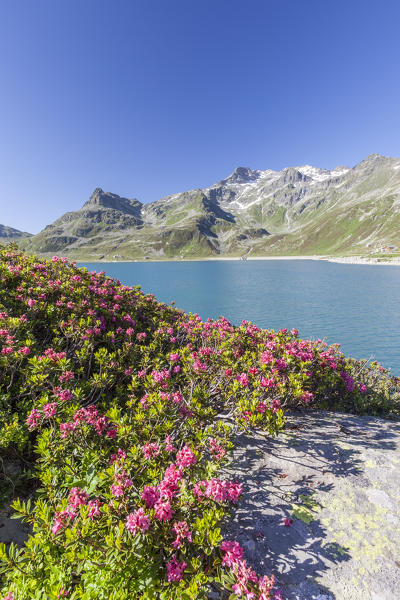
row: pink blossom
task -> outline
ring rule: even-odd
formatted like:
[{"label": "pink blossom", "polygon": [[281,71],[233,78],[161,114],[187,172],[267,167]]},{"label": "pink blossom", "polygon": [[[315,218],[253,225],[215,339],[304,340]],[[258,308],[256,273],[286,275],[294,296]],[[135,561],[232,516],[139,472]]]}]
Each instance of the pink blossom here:
[{"label": "pink blossom", "polygon": [[72,371],[64,371],[59,377],[59,381],[62,382],[67,382],[73,379],[74,379],[75,375]]},{"label": "pink blossom", "polygon": [[260,359],[262,363],[267,364],[273,362],[274,358],[272,354],[269,352],[267,351],[262,353]]},{"label": "pink blossom", "polygon": [[219,503],[229,501],[236,503],[242,493],[242,485],[237,483],[227,481],[214,478],[213,479],[197,482],[194,488],[194,495],[200,500],[204,497],[211,498]]},{"label": "pink blossom", "polygon": [[146,459],[150,459],[158,455],[160,451],[159,447],[157,443],[153,443],[145,442],[147,443],[143,446],[142,451]]},{"label": "pink blossom", "polygon": [[177,465],[183,469],[189,466],[193,465],[197,462],[197,458],[191,449],[187,445],[177,453],[176,460]]},{"label": "pink blossom", "polygon": [[171,353],[169,357],[171,362],[178,362],[180,358],[179,354],[177,353]]},{"label": "pink blossom", "polygon": [[56,396],[62,401],[67,401],[71,400],[73,396],[72,395],[71,391],[69,389],[61,390],[58,387],[58,390],[54,390]]},{"label": "pink blossom", "polygon": [[167,564],[168,582],[177,582],[182,579],[184,570],[185,570],[187,565],[184,561],[180,563],[177,561],[176,554]]},{"label": "pink blossom", "polygon": [[283,521],[284,526],[289,527],[291,527],[293,524],[293,519],[289,518],[284,518]]},{"label": "pink blossom", "polygon": [[262,387],[266,387],[271,388],[275,386],[275,383],[273,379],[269,379],[264,377],[261,378],[260,385]]},{"label": "pink blossom", "polygon": [[29,347],[28,346],[24,346],[18,350],[19,353],[25,355],[29,355],[31,351]]},{"label": "pink blossom", "polygon": [[272,399],[270,404],[271,406],[272,412],[275,413],[280,409],[281,405],[281,401],[278,399]]},{"label": "pink blossom", "polygon": [[220,460],[226,454],[226,450],[213,438],[210,438],[209,443],[210,451],[213,456],[215,460]]},{"label": "pink blossom", "polygon": [[223,552],[225,552],[222,562],[222,566],[231,566],[236,563],[242,558],[243,554],[243,550],[237,541],[223,541],[220,547]]},{"label": "pink blossom", "polygon": [[170,378],[170,374],[169,370],[164,370],[162,371],[154,371],[152,372],[152,376],[155,382],[157,383],[161,383],[165,381]]},{"label": "pink blossom", "polygon": [[285,360],[281,359],[277,359],[275,365],[277,369],[282,370],[286,368],[288,366]]},{"label": "pink blossom", "polygon": [[69,505],[75,509],[81,505],[83,505],[87,503],[88,494],[85,491],[78,487],[73,487],[75,488],[72,488],[69,495],[68,500]]},{"label": "pink blossom", "polygon": [[180,548],[182,544],[182,540],[186,538],[190,542],[192,542],[192,533],[189,529],[189,527],[186,521],[179,522],[175,522],[172,528],[176,535],[176,540],[171,545],[176,548]]},{"label": "pink blossom", "polygon": [[141,533],[145,533],[149,529],[150,525],[150,519],[143,508],[140,508],[135,511],[127,516],[126,523],[126,527],[134,536],[138,529]]},{"label": "pink blossom", "polygon": [[171,436],[166,436],[165,441],[164,439],[165,448],[166,452],[170,453],[176,451],[176,449],[173,445],[171,441]]},{"label": "pink blossom", "polygon": [[55,402],[51,403],[44,404],[43,411],[46,418],[49,418],[56,415],[57,413],[57,403]]},{"label": "pink blossom", "polygon": [[301,395],[301,399],[306,403],[309,403],[314,397],[313,393],[309,392],[305,392]]},{"label": "pink blossom", "polygon": [[169,501],[158,501],[155,505],[155,517],[160,520],[163,521],[168,521],[172,518],[173,512],[170,505]]},{"label": "pink blossom", "polygon": [[124,488],[122,485],[114,484],[110,487],[111,494],[115,497],[122,497],[124,493]]},{"label": "pink blossom", "polygon": [[96,517],[101,515],[100,511],[100,507],[101,507],[103,503],[97,499],[88,502],[89,511],[88,514],[89,518],[93,520],[95,516]]},{"label": "pink blossom", "polygon": [[28,416],[26,422],[30,431],[34,430],[38,425],[40,421],[41,417],[40,413],[35,409],[34,408]]},{"label": "pink blossom", "polygon": [[237,381],[243,385],[245,387],[247,387],[249,383],[248,377],[246,373],[242,373],[236,377]]},{"label": "pink blossom", "polygon": [[159,494],[156,488],[154,487],[149,486],[145,486],[143,489],[141,496],[145,503],[147,508],[153,508],[158,501],[159,499]]},{"label": "pink blossom", "polygon": [[115,462],[123,462],[126,458],[127,455],[126,454],[123,450],[119,448],[117,452],[117,454],[112,454],[110,461],[110,464],[113,464]]},{"label": "pink blossom", "polygon": [[207,371],[207,364],[206,364],[202,362],[198,359],[196,359],[193,364],[193,370],[197,373],[203,372]]},{"label": "pink blossom", "polygon": [[182,469],[180,468],[177,469],[175,465],[171,464],[166,470],[162,481],[158,486],[158,491],[161,498],[165,499],[165,498],[169,499],[177,495],[179,488],[179,483],[182,477]]},{"label": "pink blossom", "polygon": [[177,404],[180,404],[183,400],[183,396],[178,392],[176,392],[172,394],[172,401]]}]

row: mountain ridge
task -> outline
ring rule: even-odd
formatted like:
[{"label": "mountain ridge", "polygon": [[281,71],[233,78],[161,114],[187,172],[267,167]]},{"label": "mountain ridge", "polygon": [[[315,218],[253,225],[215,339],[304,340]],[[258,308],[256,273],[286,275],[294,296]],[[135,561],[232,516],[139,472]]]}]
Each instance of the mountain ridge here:
[{"label": "mountain ridge", "polygon": [[27,249],[44,254],[60,251],[73,258],[91,260],[152,258],[157,259],[223,256],[254,256],[370,252],[369,248],[384,246],[400,246],[400,159],[371,154],[353,167],[339,166],[332,170],[306,165],[285,168],[280,171],[269,169],[263,171],[239,166],[227,177],[210,186],[169,195],[147,204],[96,188],[88,200],[80,209],[66,213],[23,244]]},{"label": "mountain ridge", "polygon": [[19,239],[21,238],[30,237],[33,235],[30,233],[21,231],[12,227],[1,224],[0,225],[0,240],[4,239],[10,241]]}]

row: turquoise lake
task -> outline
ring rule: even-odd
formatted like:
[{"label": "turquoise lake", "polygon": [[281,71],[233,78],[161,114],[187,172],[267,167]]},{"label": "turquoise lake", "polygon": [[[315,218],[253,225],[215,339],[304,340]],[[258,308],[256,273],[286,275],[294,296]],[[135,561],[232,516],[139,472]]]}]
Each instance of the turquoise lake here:
[{"label": "turquoise lake", "polygon": [[376,360],[387,368],[391,368],[394,375],[400,375],[400,266],[351,265],[309,260],[283,260],[237,261],[159,262],[139,263],[80,263],[90,270],[105,271],[107,275],[120,279],[125,285],[140,285],[144,292],[154,294],[161,301],[168,303],[175,301],[176,306],[190,312],[199,314],[202,318],[224,316],[233,324],[238,324],[244,319],[251,321],[260,327],[275,329],[296,327],[301,337],[310,339],[325,338],[328,343],[340,342],[343,352],[359,359],[364,358]]}]

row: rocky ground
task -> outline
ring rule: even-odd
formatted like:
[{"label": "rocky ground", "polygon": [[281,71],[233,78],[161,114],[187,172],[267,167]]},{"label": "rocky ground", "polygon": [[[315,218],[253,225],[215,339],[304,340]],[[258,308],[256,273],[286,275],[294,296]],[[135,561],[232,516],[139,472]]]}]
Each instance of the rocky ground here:
[{"label": "rocky ground", "polygon": [[[326,412],[316,412],[289,417],[286,432],[274,440],[263,434],[239,435],[228,472],[244,483],[244,495],[234,518],[224,533],[225,537],[237,539],[245,549],[246,558],[262,574],[274,573],[287,600],[395,600],[400,598],[400,423],[372,417],[362,417]],[[293,520],[291,527],[283,524],[285,517]]]}]

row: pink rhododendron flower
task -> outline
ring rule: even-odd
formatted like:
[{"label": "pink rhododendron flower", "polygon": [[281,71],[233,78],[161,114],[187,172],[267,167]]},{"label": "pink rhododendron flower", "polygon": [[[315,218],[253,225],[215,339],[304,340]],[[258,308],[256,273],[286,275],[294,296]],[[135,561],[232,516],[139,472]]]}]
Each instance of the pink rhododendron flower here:
[{"label": "pink rhododendron flower", "polygon": [[266,351],[262,353],[260,359],[262,363],[267,364],[273,362],[274,358],[272,354],[270,352]]},{"label": "pink rhododendron flower", "polygon": [[147,443],[143,446],[142,451],[146,459],[150,459],[158,455],[160,451],[160,449],[157,443],[153,443],[145,442]]},{"label": "pink rhododendron flower", "polygon": [[156,488],[154,487],[149,486],[145,486],[143,489],[141,496],[145,503],[147,508],[153,508],[156,503],[158,502],[159,498],[159,494]]},{"label": "pink rhododendron flower", "polygon": [[97,499],[88,502],[89,511],[88,514],[89,518],[93,520],[95,516],[96,517],[101,515],[100,508],[101,507],[103,503]]},{"label": "pink rhododendron flower", "polygon": [[124,495],[124,488],[122,485],[114,484],[112,486],[111,484],[110,490],[111,494],[116,498],[121,497]]},{"label": "pink rhododendron flower", "polygon": [[126,521],[126,527],[134,536],[139,529],[143,534],[149,529],[150,525],[150,519],[143,508],[140,508],[135,511],[127,516]]},{"label": "pink rhododendron flower", "polygon": [[237,502],[242,492],[242,485],[237,483],[213,478],[214,479],[197,482],[194,488],[194,495],[200,500],[204,497],[211,498],[219,503],[228,501]]},{"label": "pink rhododendron flower", "polygon": [[260,384],[261,387],[266,387],[271,388],[275,386],[275,383],[273,379],[262,377]]},{"label": "pink rhododendron flower", "polygon": [[309,392],[305,392],[301,395],[301,399],[306,403],[309,403],[314,397],[313,393]]},{"label": "pink rhododendron flower", "polygon": [[187,565],[184,561],[180,563],[177,561],[176,554],[167,564],[168,582],[177,582],[182,579],[184,570],[185,570]]},{"label": "pink rhododendron flower", "polygon": [[220,460],[226,454],[226,450],[213,438],[210,438],[209,443],[209,445],[210,451],[213,456],[215,460]]},{"label": "pink rhododendron flower", "polygon": [[242,558],[243,554],[243,549],[238,542],[234,541],[223,541],[220,546],[221,550],[225,553],[222,562],[222,566],[231,566],[236,563]]},{"label": "pink rhododendron flower", "polygon": [[281,401],[278,399],[272,399],[270,403],[271,409],[273,413],[275,413],[280,409],[281,405]]},{"label": "pink rhododendron flower", "polygon": [[34,408],[28,416],[26,422],[29,430],[31,431],[35,429],[38,425],[41,419],[41,416],[39,412],[35,409]]},{"label": "pink rhododendron flower", "polygon": [[25,355],[29,355],[31,351],[31,350],[28,346],[24,346],[18,350],[19,353]]},{"label": "pink rhododendron flower", "polygon": [[161,498],[165,499],[165,498],[169,499],[177,495],[179,488],[179,482],[182,477],[182,468],[178,468],[173,464],[166,469],[162,482],[158,486],[158,491]]},{"label": "pink rhododendron flower", "polygon": [[45,404],[43,408],[43,412],[46,418],[49,418],[56,415],[57,413],[57,403],[55,402],[51,403],[49,403]]},{"label": "pink rhododendron flower", "polygon": [[85,491],[78,487],[75,487],[71,489],[68,499],[68,502],[71,507],[76,508],[87,503],[88,494]]},{"label": "pink rhododendron flower", "polygon": [[190,542],[192,542],[192,533],[189,529],[189,527],[186,521],[175,522],[172,529],[176,535],[176,540],[171,545],[176,548],[180,548],[182,544],[182,540],[186,538]]},{"label": "pink rhododendron flower", "polygon": [[73,379],[74,379],[75,375],[74,372],[70,371],[64,371],[59,377],[59,381],[62,382],[67,382]]},{"label": "pink rhododendron flower", "polygon": [[167,435],[164,441],[165,447],[166,452],[170,453],[175,451],[176,449],[173,445],[171,441],[171,436]]},{"label": "pink rhododendron flower", "polygon": [[243,386],[247,387],[249,383],[248,377],[246,373],[242,373],[236,377],[237,381],[243,385]]},{"label": "pink rhododendron flower", "polygon": [[183,402],[183,396],[178,392],[176,392],[172,394],[172,401],[177,404],[179,404]]},{"label": "pink rhododendron flower", "polygon": [[276,368],[280,370],[284,370],[288,366],[286,361],[282,359],[277,359],[275,363]]},{"label": "pink rhododendron flower", "polygon": [[195,455],[191,449],[187,446],[186,446],[179,451],[178,452],[176,457],[176,461],[177,465],[183,469],[196,463],[197,459]]},{"label": "pink rhododendron flower", "polygon": [[170,505],[169,501],[158,501],[155,505],[155,517],[159,520],[164,521],[168,521],[172,518],[173,512]]}]

